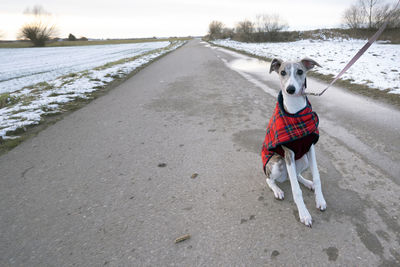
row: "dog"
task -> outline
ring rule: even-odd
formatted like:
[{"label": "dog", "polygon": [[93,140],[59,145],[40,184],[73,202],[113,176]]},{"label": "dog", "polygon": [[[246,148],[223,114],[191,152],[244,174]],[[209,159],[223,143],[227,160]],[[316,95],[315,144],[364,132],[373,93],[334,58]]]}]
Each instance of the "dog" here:
[{"label": "dog", "polygon": [[[277,186],[276,182],[284,182],[289,176],[294,200],[298,209],[299,217],[301,222],[310,227],[312,226],[312,218],[304,203],[299,182],[309,189],[315,191],[316,208],[324,212],[327,206],[322,191],[321,182],[316,160],[315,145],[319,139],[318,124],[318,117],[316,113],[312,111],[312,107],[305,94],[306,84],[306,73],[316,66],[320,66],[317,62],[309,58],[305,58],[297,62],[285,62],[280,59],[276,58],[271,61],[269,73],[275,72],[279,74],[281,88],[274,113],[269,122],[262,150],[263,169],[267,177],[266,182],[269,187],[273,192],[276,199],[280,200],[284,200],[284,192]],[[313,182],[302,177],[301,173],[308,168],[312,171]]]}]

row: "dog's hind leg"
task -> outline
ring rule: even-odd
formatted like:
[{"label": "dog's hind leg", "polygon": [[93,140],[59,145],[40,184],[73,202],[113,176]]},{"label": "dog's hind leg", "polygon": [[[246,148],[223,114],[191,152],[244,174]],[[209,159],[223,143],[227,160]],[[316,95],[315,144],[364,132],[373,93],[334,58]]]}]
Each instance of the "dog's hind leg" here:
[{"label": "dog's hind leg", "polygon": [[270,188],[273,192],[276,199],[281,200],[285,199],[284,198],[284,193],[276,184],[275,180],[273,179],[268,178],[267,177],[266,182]]},{"label": "dog's hind leg", "polygon": [[311,145],[309,152],[307,152],[307,155],[309,159],[311,172],[313,177],[313,182],[315,189],[316,208],[322,211],[324,211],[325,210],[327,205],[322,193],[322,189],[319,172],[317,166],[315,151],[314,145]]},{"label": "dog's hind leg", "polygon": [[283,149],[285,153],[285,158],[286,166],[291,185],[292,189],[293,196],[294,202],[295,202],[298,209],[300,221],[303,223],[307,226],[311,227],[312,223],[312,218],[304,203],[303,196],[302,198],[302,193],[297,177],[297,173],[295,163],[295,155],[293,151],[288,148],[284,146],[282,146]]},{"label": "dog's hind leg", "polygon": [[277,181],[281,182],[285,180],[287,175],[286,171],[284,168],[284,162],[282,157],[278,155],[274,155],[270,160],[267,165],[266,168],[266,173],[267,177],[266,182],[269,187],[273,192],[276,199],[281,200],[285,199],[284,198],[284,192],[276,185],[276,181]]}]

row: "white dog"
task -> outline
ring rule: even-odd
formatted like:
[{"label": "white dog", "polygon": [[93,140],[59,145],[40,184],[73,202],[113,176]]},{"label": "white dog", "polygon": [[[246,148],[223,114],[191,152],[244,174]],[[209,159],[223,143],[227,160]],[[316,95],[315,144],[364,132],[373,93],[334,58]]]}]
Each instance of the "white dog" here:
[{"label": "white dog", "polygon": [[[279,59],[275,59],[271,62],[270,73],[274,71],[279,74],[281,86],[281,90],[274,113],[270,120],[267,130],[262,152],[262,156],[264,171],[267,176],[266,182],[278,200],[284,200],[284,192],[276,185],[276,181],[281,182],[285,181],[288,176],[291,183],[293,197],[298,209],[300,221],[311,228],[312,222],[312,218],[304,203],[299,183],[300,182],[308,188],[315,191],[316,207],[323,212],[326,208],[326,202],[323,196],[319,172],[317,166],[314,144],[318,141],[319,136],[318,127],[318,117],[316,113],[312,111],[312,107],[304,93],[306,86],[306,72],[311,69],[316,65],[321,66],[312,59],[305,58],[298,62],[284,62]],[[310,166],[313,182],[302,177],[301,173]]]}]

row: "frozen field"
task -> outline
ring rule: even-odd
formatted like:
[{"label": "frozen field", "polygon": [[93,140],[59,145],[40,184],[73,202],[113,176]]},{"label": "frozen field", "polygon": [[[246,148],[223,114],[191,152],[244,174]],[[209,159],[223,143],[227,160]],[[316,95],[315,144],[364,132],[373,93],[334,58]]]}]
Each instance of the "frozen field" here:
[{"label": "frozen field", "polygon": [[170,44],[167,40],[160,42],[136,43],[129,44],[109,45],[83,46],[61,47],[38,48],[0,49],[0,93],[13,92],[24,87],[40,82],[52,80],[60,76],[89,69],[103,65],[108,62],[115,61],[124,58],[137,56],[152,50],[165,47]]},{"label": "frozen field", "polygon": [[[216,40],[212,42],[215,44],[240,50],[256,55],[271,58],[278,57],[284,60],[293,60],[300,59],[307,56],[315,60],[321,64],[322,68],[315,68],[316,72],[327,75],[337,75],[349,61],[366,42],[365,40],[340,40],[322,40],[318,41],[312,40],[305,40],[293,42],[273,43],[244,43],[231,40]],[[369,49],[341,78],[349,80],[353,83],[367,85],[372,88],[376,88],[382,90],[389,90],[389,93],[400,94],[400,45],[383,44],[375,43]]]},{"label": "frozen field", "polygon": [[134,70],[158,57],[183,45],[186,41],[176,41],[172,42],[155,42],[149,43],[79,47],[27,49],[3,49],[9,52],[0,51],[0,57],[2,61],[4,55],[7,60],[5,64],[1,61],[0,66],[0,74],[3,80],[0,84],[8,83],[0,94],[3,100],[6,99],[6,105],[0,108],[0,137],[4,139],[14,138],[17,136],[7,136],[7,132],[11,132],[17,129],[24,129],[27,125],[39,124],[43,115],[63,112],[63,104],[73,101],[79,98],[89,98],[91,93],[103,87],[115,79],[124,77]]}]

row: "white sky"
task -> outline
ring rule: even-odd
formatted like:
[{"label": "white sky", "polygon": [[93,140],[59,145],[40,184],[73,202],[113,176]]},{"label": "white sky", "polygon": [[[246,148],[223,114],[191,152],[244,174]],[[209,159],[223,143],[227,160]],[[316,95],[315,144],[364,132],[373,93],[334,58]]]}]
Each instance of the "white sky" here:
[{"label": "white sky", "polygon": [[0,0],[0,31],[3,35],[2,39],[16,39],[17,30],[28,20],[23,15],[23,11],[28,7],[38,4],[43,6],[46,11],[52,13],[59,30],[59,36],[65,38],[72,32],[76,37],[85,36],[91,38],[124,38],[176,36],[191,36],[206,35],[208,28],[208,24],[213,20],[222,21],[226,26],[234,27],[237,22],[246,19],[253,20],[257,14],[271,13],[277,13],[288,22],[291,30],[300,30],[335,27],[340,26],[342,13],[353,1],[347,0],[256,0],[154,0],[131,1],[117,0],[110,1],[100,0]]}]

